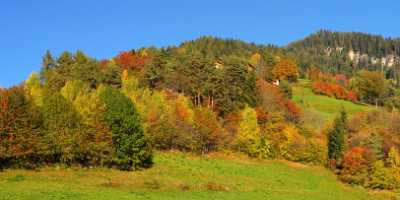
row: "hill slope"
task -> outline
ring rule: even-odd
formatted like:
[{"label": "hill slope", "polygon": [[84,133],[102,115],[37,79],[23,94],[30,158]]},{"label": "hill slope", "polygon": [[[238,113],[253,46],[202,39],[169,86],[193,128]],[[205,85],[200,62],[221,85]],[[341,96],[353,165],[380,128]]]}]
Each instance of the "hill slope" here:
[{"label": "hill slope", "polygon": [[300,82],[294,85],[293,90],[293,100],[299,105],[308,113],[316,113],[318,116],[322,117],[325,121],[333,119],[341,108],[343,107],[349,115],[350,117],[355,114],[359,112],[366,111],[370,111],[374,109],[374,107],[367,105],[356,104],[352,102],[328,97],[327,96],[317,95],[312,92],[309,85],[309,81],[305,80],[300,80]]},{"label": "hill slope", "polygon": [[260,161],[250,160],[244,156],[210,155],[206,157],[196,157],[180,153],[158,153],[155,159],[155,166],[148,170],[136,172],[124,172],[105,169],[79,170],[50,168],[39,172],[20,170],[10,170],[0,173],[0,199],[42,200],[53,199],[192,199],[259,199],[282,200],[289,199],[320,200],[331,199],[343,200],[388,199],[393,194],[386,193],[372,194],[363,189],[345,186],[335,180],[335,176],[326,169],[319,167],[311,167],[283,161]]}]

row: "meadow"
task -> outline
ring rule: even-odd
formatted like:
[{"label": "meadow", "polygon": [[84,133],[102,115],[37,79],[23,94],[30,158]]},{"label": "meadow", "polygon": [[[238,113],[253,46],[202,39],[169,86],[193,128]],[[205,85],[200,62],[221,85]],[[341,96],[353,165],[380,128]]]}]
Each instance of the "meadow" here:
[{"label": "meadow", "polygon": [[194,156],[189,154],[174,152],[163,153],[157,152],[155,158],[155,163],[153,167],[142,171],[126,172],[111,169],[97,168],[89,169],[56,167],[56,166],[45,168],[35,171],[23,170],[7,170],[0,173],[0,200],[44,200],[67,199],[87,200],[92,199],[106,200],[111,199],[155,199],[191,199],[195,200],[210,199],[229,199],[242,200],[255,199],[288,200],[292,199],[303,200],[341,200],[396,199],[393,193],[385,192],[370,192],[359,187],[351,187],[338,182],[335,175],[328,170],[321,167],[314,167],[286,161],[273,161],[250,159],[245,155],[221,153],[204,156]]},{"label": "meadow", "polygon": [[313,93],[310,87],[310,82],[307,80],[300,80],[298,84],[294,84],[293,89],[293,100],[304,109],[307,113],[315,113],[320,116],[326,121],[332,120],[337,114],[342,107],[346,110],[347,113],[350,117],[357,113],[364,111],[370,111],[376,108],[375,107],[368,105],[363,104],[359,104],[344,100],[341,100],[325,96],[319,95]]}]

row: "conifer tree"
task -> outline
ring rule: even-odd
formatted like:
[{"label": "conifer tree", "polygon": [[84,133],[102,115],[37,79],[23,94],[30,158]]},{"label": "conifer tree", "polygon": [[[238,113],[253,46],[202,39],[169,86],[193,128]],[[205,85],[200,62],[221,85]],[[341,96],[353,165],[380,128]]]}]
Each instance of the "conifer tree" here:
[{"label": "conifer tree", "polygon": [[339,114],[334,121],[333,126],[331,129],[328,134],[328,157],[331,161],[335,161],[336,163],[340,163],[343,157],[344,152],[345,148],[345,136],[347,129],[347,114],[343,107]]}]

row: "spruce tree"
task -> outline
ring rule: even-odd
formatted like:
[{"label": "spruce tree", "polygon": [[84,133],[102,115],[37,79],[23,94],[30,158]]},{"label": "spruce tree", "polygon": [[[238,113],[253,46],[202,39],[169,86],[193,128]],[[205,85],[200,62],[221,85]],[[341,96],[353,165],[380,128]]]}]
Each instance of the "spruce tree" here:
[{"label": "spruce tree", "polygon": [[345,137],[347,126],[347,115],[343,107],[339,114],[334,121],[333,127],[331,129],[328,134],[328,156],[329,160],[334,161],[337,163],[340,163],[343,157],[344,152],[345,148]]},{"label": "spruce tree", "polygon": [[42,66],[43,70],[49,70],[55,67],[56,65],[56,63],[50,51],[48,49],[42,59]]}]

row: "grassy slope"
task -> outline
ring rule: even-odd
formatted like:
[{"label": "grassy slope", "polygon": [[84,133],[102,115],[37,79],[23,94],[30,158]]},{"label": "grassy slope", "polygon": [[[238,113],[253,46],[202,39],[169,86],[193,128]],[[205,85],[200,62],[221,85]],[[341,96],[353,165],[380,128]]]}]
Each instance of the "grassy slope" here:
[{"label": "grassy slope", "polygon": [[321,116],[326,120],[330,120],[333,119],[340,109],[342,105],[350,116],[362,111],[372,110],[374,107],[358,104],[353,103],[349,101],[341,100],[336,99],[325,96],[315,95],[309,87],[309,82],[305,80],[300,80],[300,82],[293,87],[293,100],[301,106],[302,106],[304,110],[310,112],[314,112]]},{"label": "grassy slope", "polygon": [[126,172],[104,169],[79,170],[65,169],[44,169],[39,172],[20,170],[10,170],[0,173],[0,199],[42,200],[59,199],[105,199],[194,199],[227,199],[244,200],[253,199],[286,200],[292,199],[301,200],[335,200],[388,199],[392,198],[389,193],[372,194],[361,188],[352,188],[343,185],[335,180],[335,176],[327,170],[319,167],[310,167],[283,161],[254,161],[241,156],[211,155],[202,158],[180,153],[157,153],[154,167],[140,172]]}]

